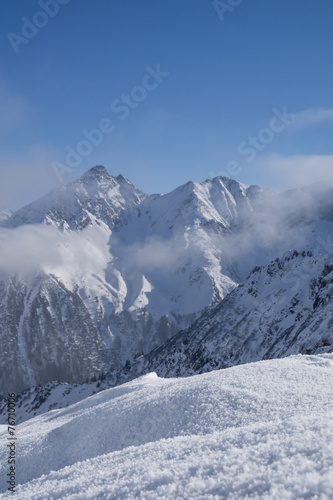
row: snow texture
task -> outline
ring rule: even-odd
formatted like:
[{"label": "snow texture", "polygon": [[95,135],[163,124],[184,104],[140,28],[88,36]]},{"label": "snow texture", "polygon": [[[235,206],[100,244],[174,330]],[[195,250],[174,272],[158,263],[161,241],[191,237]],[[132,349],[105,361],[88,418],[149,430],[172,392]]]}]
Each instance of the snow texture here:
[{"label": "snow texture", "polygon": [[[153,373],[121,386],[104,391],[62,410],[55,410],[18,425],[17,499],[122,499],[143,498],[190,499],[245,498],[276,499],[317,498],[330,499],[333,495],[333,354],[312,356],[294,356],[279,360],[263,361],[181,379],[160,379]],[[6,428],[2,427],[0,436],[2,469],[0,474],[2,498],[11,498],[12,493],[6,492]]]}]

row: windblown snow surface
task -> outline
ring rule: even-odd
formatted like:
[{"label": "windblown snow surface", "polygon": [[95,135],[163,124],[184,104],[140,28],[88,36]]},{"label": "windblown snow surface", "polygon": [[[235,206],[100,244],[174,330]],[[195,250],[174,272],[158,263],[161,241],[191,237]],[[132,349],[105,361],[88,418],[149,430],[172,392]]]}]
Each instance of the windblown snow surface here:
[{"label": "windblown snow surface", "polygon": [[[310,356],[299,355],[277,360],[262,361],[180,379],[160,379],[153,373],[123,385],[103,391],[65,409],[54,410],[25,422],[17,426],[17,476],[16,499],[111,499],[154,498],[177,499],[251,498],[274,499],[315,498],[326,499],[333,498],[333,353]],[[6,426],[1,426],[1,498],[11,498],[12,493],[6,491]]]}]

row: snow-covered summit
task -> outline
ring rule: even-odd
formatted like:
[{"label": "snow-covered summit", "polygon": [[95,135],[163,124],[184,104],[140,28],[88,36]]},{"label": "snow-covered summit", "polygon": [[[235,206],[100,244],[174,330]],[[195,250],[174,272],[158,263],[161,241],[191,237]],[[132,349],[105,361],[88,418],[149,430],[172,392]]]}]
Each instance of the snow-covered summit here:
[{"label": "snow-covered summit", "polygon": [[141,213],[149,215],[151,227],[155,225],[154,230],[162,232],[169,228],[200,225],[207,228],[211,223],[217,230],[222,231],[239,224],[241,220],[254,210],[256,204],[261,198],[265,191],[259,187],[246,185],[224,177],[218,177],[200,182],[190,181],[167,194],[158,196],[154,195],[146,198],[141,205]]},{"label": "snow-covered summit", "polygon": [[110,175],[105,167],[101,165],[96,165],[84,173],[81,177],[81,181],[85,183],[85,182],[89,184],[92,181],[97,181],[101,182],[103,180],[109,180],[112,176]]},{"label": "snow-covered summit", "polygon": [[225,177],[218,177],[198,183],[191,181],[164,195],[154,195],[148,196],[133,186],[130,181],[120,174],[115,177],[109,174],[104,166],[98,165],[85,172],[78,180],[56,188],[49,193],[12,214],[7,214],[7,220],[1,225],[11,228],[26,224],[46,223],[52,224],[61,229],[81,229],[98,221],[117,226],[124,211],[140,205],[140,215],[148,214],[150,221],[149,227],[158,221],[160,225],[168,224],[173,226],[178,224],[180,216],[181,224],[191,224],[195,221],[203,224],[216,223],[222,228],[227,228],[238,223],[243,217],[253,210],[253,205],[263,196],[264,190],[257,186],[249,186]]},{"label": "snow-covered summit", "polygon": [[122,211],[126,208],[138,205],[146,196],[122,176],[112,177],[103,166],[95,166],[82,175],[78,180],[56,188],[46,195],[15,212],[3,225],[9,228],[17,227],[26,224],[32,224],[45,223],[54,225],[60,229],[82,229],[96,222],[102,222],[110,224],[121,215]]}]

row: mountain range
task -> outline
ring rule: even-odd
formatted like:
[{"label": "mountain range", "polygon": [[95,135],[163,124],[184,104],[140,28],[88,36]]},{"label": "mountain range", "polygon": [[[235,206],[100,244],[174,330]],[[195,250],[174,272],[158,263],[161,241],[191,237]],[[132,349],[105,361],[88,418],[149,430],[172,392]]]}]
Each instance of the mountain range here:
[{"label": "mountain range", "polygon": [[[331,234],[333,209],[331,190],[318,186],[280,193],[254,186],[248,186],[222,176],[199,183],[189,182],[167,194],[145,195],[121,175],[111,176],[102,165],[91,169],[76,181],[59,187],[44,197],[3,218],[0,227],[0,303],[1,355],[0,393],[26,391],[22,398],[31,410],[40,411],[46,398],[27,396],[31,388],[41,384],[38,394],[71,393],[76,401],[80,399],[79,393],[87,394],[131,379],[153,370],[160,376],[189,375],[249,362],[301,353],[323,353],[332,351],[332,311],[331,302],[333,270]],[[59,396],[59,406],[66,400]]]}]

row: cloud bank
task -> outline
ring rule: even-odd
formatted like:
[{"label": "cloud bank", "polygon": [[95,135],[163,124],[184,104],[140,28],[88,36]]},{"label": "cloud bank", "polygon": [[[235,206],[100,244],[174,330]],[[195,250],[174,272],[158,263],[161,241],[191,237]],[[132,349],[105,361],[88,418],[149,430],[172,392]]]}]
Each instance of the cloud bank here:
[{"label": "cloud bank", "polygon": [[256,163],[259,168],[270,175],[273,179],[275,185],[282,189],[288,187],[293,188],[300,187],[312,184],[322,184],[326,186],[333,186],[333,155],[296,155],[290,156],[270,155],[258,159]]},{"label": "cloud bank", "polygon": [[80,232],[62,233],[54,227],[40,224],[22,226],[11,230],[0,228],[0,273],[8,275],[21,273],[26,274],[33,273],[40,269],[48,273],[54,273],[69,278],[79,273],[100,272],[105,268],[110,258],[108,244],[108,235],[96,227],[86,229]]}]

